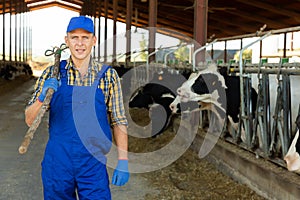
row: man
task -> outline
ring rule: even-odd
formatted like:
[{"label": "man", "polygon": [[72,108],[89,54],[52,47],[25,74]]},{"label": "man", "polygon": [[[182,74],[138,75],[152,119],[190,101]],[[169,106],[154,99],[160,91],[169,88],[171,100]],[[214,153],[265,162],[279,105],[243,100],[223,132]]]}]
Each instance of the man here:
[{"label": "man", "polygon": [[42,176],[44,192],[44,199],[66,200],[71,199],[76,199],[76,190],[78,195],[79,199],[111,199],[105,156],[109,151],[112,144],[112,137],[110,131],[112,126],[114,139],[118,149],[118,163],[112,178],[112,184],[120,186],[125,184],[129,180],[127,149],[128,149],[127,122],[125,115],[119,78],[115,70],[110,67],[97,63],[91,56],[91,52],[97,38],[94,34],[94,27],[93,22],[90,18],[83,16],[79,16],[71,19],[67,28],[67,34],[65,37],[65,43],[69,48],[71,55],[69,59],[65,62],[61,62],[60,70],[58,79],[50,77],[53,72],[53,66],[46,69],[37,81],[35,86],[35,90],[28,106],[25,111],[25,120],[28,126],[31,125],[40,110],[48,88],[52,88],[55,92],[50,103],[49,128],[49,138],[42,163]]}]

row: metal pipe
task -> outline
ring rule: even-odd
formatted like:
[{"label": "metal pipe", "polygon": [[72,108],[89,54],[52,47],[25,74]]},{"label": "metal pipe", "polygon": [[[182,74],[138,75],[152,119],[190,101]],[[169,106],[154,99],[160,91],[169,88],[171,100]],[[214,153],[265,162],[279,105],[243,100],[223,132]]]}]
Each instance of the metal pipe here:
[{"label": "metal pipe", "polygon": [[107,45],[108,29],[108,10],[109,6],[108,4],[108,0],[105,0],[104,3],[105,18],[104,23],[105,23],[104,30],[104,63],[107,62]]},{"label": "metal pipe", "polygon": [[[14,60],[17,61],[17,38],[18,40],[17,33],[17,24],[18,26],[17,19],[17,13],[15,10],[15,39],[14,37],[15,43],[15,48],[14,52],[15,56]],[[16,3],[17,0],[15,0],[14,4],[15,3]]]},{"label": "metal pipe", "polygon": [[24,44],[25,42],[24,47],[24,57],[23,61],[26,62],[28,58],[27,55],[28,51],[27,53],[28,49],[28,13],[26,10],[25,15],[24,21],[25,19],[24,25],[25,23],[24,32],[25,32],[24,37]]},{"label": "metal pipe", "polygon": [[99,14],[98,19],[98,60],[100,63],[101,51],[101,45],[100,47],[101,41],[101,1],[98,1],[99,3],[98,7],[99,6],[98,10]]},{"label": "metal pipe", "polygon": [[180,48],[183,44],[182,42],[181,44],[177,46],[178,48],[172,50],[164,55],[164,66],[167,66],[167,59],[168,55],[174,52]]},{"label": "metal pipe", "polygon": [[[22,28],[23,36],[22,41],[23,39],[22,55],[23,55],[22,58],[23,63],[25,60],[25,50],[26,46],[25,39],[26,38],[25,35],[25,26],[26,26],[25,22],[26,12],[25,13],[24,11],[22,20],[23,22],[23,27]],[[25,8],[25,5],[24,6]]]},{"label": "metal pipe", "polygon": [[195,71],[196,65],[196,54],[204,49],[207,49],[205,48],[211,45],[212,45],[218,41],[218,39],[213,40],[210,44],[209,42],[207,45],[201,47],[196,50],[195,51],[193,54],[193,58],[192,62],[193,66],[193,71]]},{"label": "metal pipe", "polygon": [[[162,48],[158,48],[157,50],[152,52],[152,53],[147,56],[146,65],[148,68],[149,64],[150,60],[149,62],[150,58],[149,60],[150,56],[151,56],[156,53],[162,50],[167,49],[174,48],[175,47],[179,47],[183,45],[182,43],[181,45],[171,46]],[[164,63],[165,65],[165,60]]]},{"label": "metal pipe", "polygon": [[135,59],[142,53],[144,52],[142,51],[138,53],[133,59],[134,63],[133,61],[134,65],[134,67],[136,67],[135,62],[136,64]]},{"label": "metal pipe", "polygon": [[[234,40],[239,39],[249,38],[254,37],[258,37],[257,33],[253,33],[251,34],[247,34],[235,36],[229,37],[219,38],[218,41]],[[278,34],[288,32],[295,32],[300,31],[300,26],[295,26],[297,27],[283,28],[284,29],[271,30],[272,32],[272,34]],[[265,31],[263,33],[262,31],[260,35],[264,35],[268,33],[269,32]]]},{"label": "metal pipe", "polygon": [[146,68],[148,71],[149,67],[149,60],[150,56],[154,55],[156,53],[161,50],[160,47],[159,49],[154,51],[147,55],[146,64]]},{"label": "metal pipe", "polygon": [[9,25],[9,60],[11,63],[12,59],[12,0],[10,0],[10,4],[9,15],[9,22],[10,20]]},{"label": "metal pipe", "polygon": [[283,55],[284,59],[286,57],[286,53],[287,39],[287,33],[284,33],[284,44]]},{"label": "metal pipe", "polygon": [[227,41],[225,41],[224,54],[224,58],[223,56],[224,62],[227,62]]},{"label": "metal pipe", "polygon": [[130,63],[131,59],[131,30],[132,18],[133,0],[126,0],[126,53],[125,64],[126,66]]},{"label": "metal pipe", "polygon": [[27,56],[27,61],[32,59],[32,44],[31,29],[32,31],[31,22],[31,12],[28,11],[28,37],[27,35],[28,40],[28,44],[27,49],[28,47]]},{"label": "metal pipe", "polygon": [[118,0],[113,0],[113,52],[112,63],[116,63],[117,62],[116,57],[117,39],[116,40],[117,34],[117,23],[118,7]]},{"label": "metal pipe", "polygon": [[[244,50],[251,46],[257,42],[258,42],[264,39],[272,34],[272,31],[269,32],[263,36],[259,38],[251,43],[242,48],[240,52],[239,59],[239,68],[240,86],[240,97],[241,101],[240,105],[241,111],[240,109],[241,115],[241,123],[245,123],[245,131],[248,136],[249,134],[248,126],[246,126],[247,119],[245,119],[245,110],[244,97],[244,93],[243,72],[243,62],[242,57]],[[247,144],[250,145],[250,143]],[[249,140],[248,142],[250,142]]]},{"label": "metal pipe", "polygon": [[19,14],[19,37],[18,35],[19,39],[19,62],[23,61],[22,60],[22,18],[23,16],[22,15],[24,14],[20,13]]},{"label": "metal pipe", "polygon": [[[3,1],[3,13],[2,11],[3,19],[3,36],[2,40],[3,48],[3,61],[7,60],[5,58],[5,15],[6,3],[7,2]],[[4,63],[5,65],[5,62]]]},{"label": "metal pipe", "polygon": [[[283,69],[275,68],[269,69],[261,68],[261,69],[254,67],[248,67],[243,70],[243,73],[255,73],[255,74],[259,72],[261,73],[274,74],[278,74],[279,71],[281,74],[294,75],[300,75],[300,66],[298,62],[298,68],[281,68]],[[232,69],[231,67],[230,72],[239,72],[239,69]]]}]

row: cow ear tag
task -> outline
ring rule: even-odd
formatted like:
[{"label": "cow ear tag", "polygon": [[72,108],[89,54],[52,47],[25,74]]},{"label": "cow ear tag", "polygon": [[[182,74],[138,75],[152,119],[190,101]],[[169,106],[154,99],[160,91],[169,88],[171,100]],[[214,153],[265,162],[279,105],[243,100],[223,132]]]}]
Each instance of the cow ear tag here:
[{"label": "cow ear tag", "polygon": [[158,80],[161,80],[159,81],[163,80],[163,77],[161,75],[159,75]]},{"label": "cow ear tag", "polygon": [[216,81],[215,81],[212,83],[213,87],[216,83]]}]

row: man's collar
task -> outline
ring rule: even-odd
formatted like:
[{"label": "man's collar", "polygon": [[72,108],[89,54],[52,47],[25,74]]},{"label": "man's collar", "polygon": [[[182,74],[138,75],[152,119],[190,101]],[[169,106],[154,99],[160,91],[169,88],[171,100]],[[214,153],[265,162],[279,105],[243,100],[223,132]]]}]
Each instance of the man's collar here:
[{"label": "man's collar", "polygon": [[[98,69],[97,64],[95,60],[90,57],[90,60],[88,68],[88,72],[92,71],[96,71],[97,73]],[[74,68],[72,69],[76,70],[73,62],[71,57],[71,55],[67,61],[67,64],[65,68],[65,69],[69,70],[67,69]]]}]

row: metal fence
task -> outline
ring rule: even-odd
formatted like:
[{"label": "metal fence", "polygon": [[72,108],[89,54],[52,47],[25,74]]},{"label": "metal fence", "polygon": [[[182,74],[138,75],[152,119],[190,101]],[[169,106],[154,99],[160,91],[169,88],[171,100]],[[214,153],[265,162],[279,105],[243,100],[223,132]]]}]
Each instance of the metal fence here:
[{"label": "metal fence", "polygon": [[[296,131],[295,121],[299,113],[300,93],[297,88],[300,82],[300,63],[286,63],[282,62],[278,63],[264,63],[262,62],[258,64],[244,63],[243,68],[243,73],[241,75],[237,65],[224,64],[219,67],[227,67],[229,74],[233,76],[242,76],[243,86],[243,92],[241,97],[243,105],[245,109],[245,112],[240,114],[240,130],[244,128],[246,135],[246,140],[241,146],[263,157],[276,162],[279,164],[283,164],[282,160],[287,152]],[[251,87],[253,87],[258,93],[257,105],[255,113],[252,113],[251,106],[254,104],[251,101]],[[239,141],[240,133],[236,133],[231,141]]]}]

